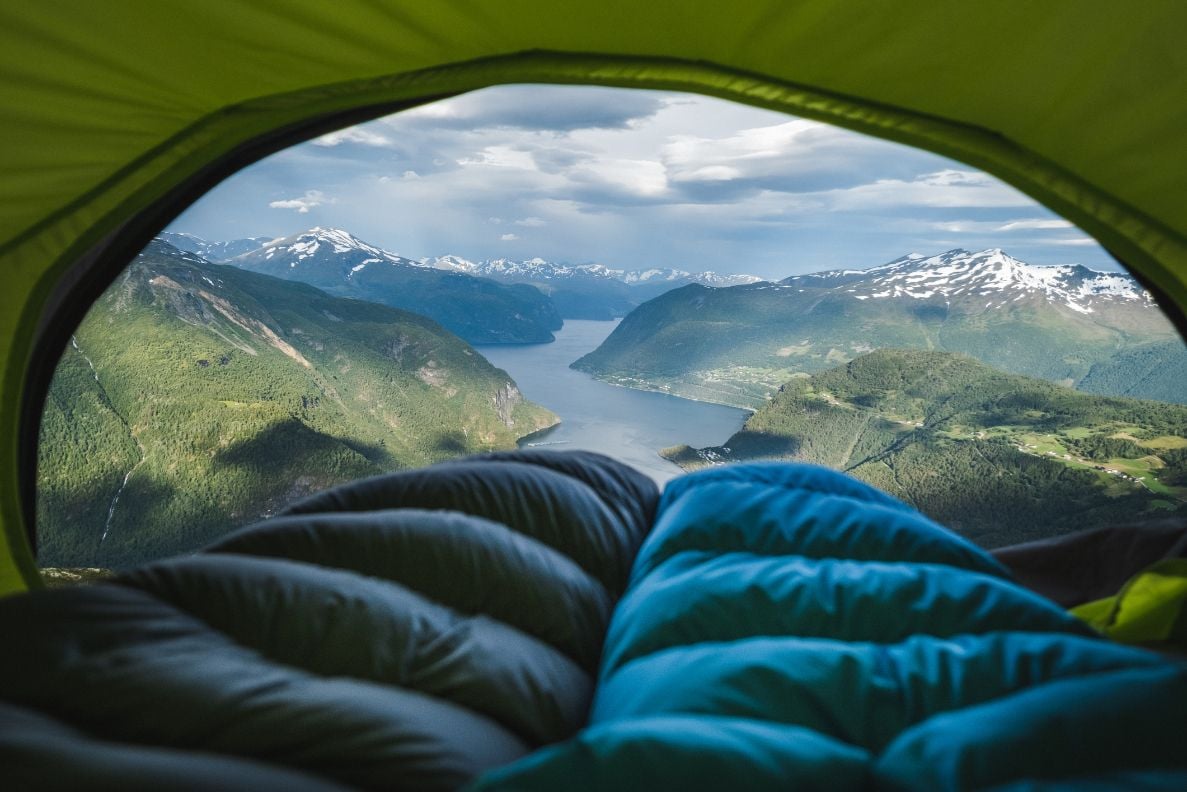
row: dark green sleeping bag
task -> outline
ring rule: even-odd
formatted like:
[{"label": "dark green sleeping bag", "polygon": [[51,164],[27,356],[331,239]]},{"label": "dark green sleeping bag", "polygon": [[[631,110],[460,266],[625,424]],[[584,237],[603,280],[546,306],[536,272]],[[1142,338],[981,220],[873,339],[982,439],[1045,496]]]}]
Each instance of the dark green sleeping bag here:
[{"label": "dark green sleeping bag", "polygon": [[651,524],[658,494],[650,479],[594,453],[490,455],[361,481],[312,497],[270,520],[235,533],[198,555],[157,562],[122,574],[111,583],[18,596],[0,601],[0,780],[4,789],[122,790],[209,789],[455,789],[481,773],[572,735],[586,722],[606,626],[640,542]]}]

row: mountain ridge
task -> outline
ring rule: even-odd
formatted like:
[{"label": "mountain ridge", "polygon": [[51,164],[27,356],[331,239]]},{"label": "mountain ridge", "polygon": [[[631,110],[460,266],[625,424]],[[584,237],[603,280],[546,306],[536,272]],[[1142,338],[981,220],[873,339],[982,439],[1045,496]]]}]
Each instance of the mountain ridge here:
[{"label": "mountain ridge", "polygon": [[[1164,341],[1173,345],[1163,359],[1187,382],[1187,349],[1148,293],[1128,275],[1067,266],[1041,267],[1025,264],[995,248],[973,253],[956,249],[936,256],[909,255],[866,270],[851,269],[792,276],[777,283],[761,283],[717,289],[692,284],[659,296],[631,312],[599,348],[574,362],[574,367],[616,383],[752,408],[762,405],[788,377],[820,371],[881,347],[932,349],[965,353],[1003,370],[1073,385],[1085,380],[1093,369],[1138,346]],[[1099,376],[1103,388],[1110,389],[1116,378]]]},{"label": "mountain ridge", "polygon": [[[355,273],[383,263],[472,276],[507,285],[531,285],[552,299],[562,319],[610,319],[622,317],[636,306],[668,290],[693,282],[720,287],[762,281],[753,275],[690,271],[668,268],[652,268],[637,270],[616,269],[600,264],[570,265],[537,257],[518,261],[505,257],[473,261],[456,255],[411,259],[363,241],[344,229],[317,227],[282,238],[259,237],[213,243],[189,233],[168,232],[164,235],[180,248],[222,263],[230,263],[268,272],[276,276],[303,279],[322,288],[339,289],[342,285],[316,275],[285,274],[267,266],[278,254],[296,271],[306,259],[315,258],[325,245],[326,250],[349,255],[349,265],[336,269],[341,279],[352,282]],[[471,336],[467,339],[481,343],[493,343],[492,339]],[[549,340],[541,337],[529,340],[535,342]]]},{"label": "mountain ridge", "polygon": [[530,286],[503,283],[470,275],[434,270],[365,242],[342,229],[317,228],[270,241],[263,247],[228,259],[225,263],[250,271],[306,283],[336,295],[361,299],[428,316],[470,343],[544,343],[554,340],[552,332],[562,327],[562,319],[547,296]]},{"label": "mountain ridge", "polygon": [[710,286],[727,286],[761,282],[763,278],[747,274],[720,274],[713,271],[692,272],[673,268],[651,268],[640,270],[614,269],[601,264],[572,265],[550,261],[539,257],[523,260],[500,258],[472,261],[454,255],[419,259],[422,265],[492,277],[527,277],[545,280],[552,280],[573,277],[585,277],[615,280],[630,285],[661,282],[699,283]]},{"label": "mountain ridge", "polygon": [[932,256],[909,254],[882,265],[863,270],[837,270],[793,276],[780,280],[779,284],[793,287],[804,284],[823,285],[830,282],[839,288],[861,283],[866,286],[866,293],[853,289],[856,299],[874,299],[902,296],[923,300],[937,295],[949,298],[965,294],[994,297],[1009,292],[1018,300],[1018,293],[1041,292],[1047,299],[1060,301],[1073,310],[1083,313],[1093,313],[1092,303],[1099,299],[1116,299],[1139,302],[1148,307],[1155,305],[1152,295],[1129,274],[1092,270],[1082,265],[1031,265],[1014,258],[998,247],[975,252],[957,248]]}]

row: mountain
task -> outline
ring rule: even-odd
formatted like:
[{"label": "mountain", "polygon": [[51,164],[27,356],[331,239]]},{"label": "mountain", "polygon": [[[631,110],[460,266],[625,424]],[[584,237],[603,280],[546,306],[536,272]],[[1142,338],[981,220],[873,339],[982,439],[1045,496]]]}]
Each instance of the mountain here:
[{"label": "mountain", "polygon": [[703,272],[697,273],[664,268],[630,271],[610,268],[599,264],[572,265],[550,262],[540,258],[517,261],[504,258],[475,262],[456,256],[421,259],[421,264],[438,269],[461,272],[508,283],[530,284],[551,297],[563,318],[606,320],[624,316],[640,304],[673,289],[693,283],[718,287],[761,282],[757,276]]},{"label": "mountain", "polygon": [[239,255],[257,250],[272,241],[272,237],[255,237],[222,242],[211,242],[191,234],[178,232],[162,232],[158,238],[172,245],[181,251],[193,253],[210,262],[220,263]]},{"label": "mountain", "polygon": [[[1000,369],[1072,385],[1083,382],[1095,366],[1107,363],[1139,346],[1178,339],[1176,332],[1145,291],[1128,274],[1095,272],[1079,266],[1042,267],[1027,265],[994,248],[976,253],[957,249],[932,257],[908,256],[868,270],[843,270],[791,277],[783,281],[714,289],[693,284],[664,294],[631,312],[599,348],[574,363],[574,367],[621,384],[664,390],[684,396],[751,407],[762,405],[790,376],[824,370],[876,348],[922,348],[965,353]],[[1166,389],[1136,386],[1127,395],[1156,397]],[[1176,381],[1187,382],[1187,369],[1180,358]]]},{"label": "mountain", "polygon": [[366,243],[343,230],[315,228],[302,233],[268,242],[265,246],[229,259],[227,263],[250,271],[306,283],[336,295],[372,301],[428,316],[469,342],[475,344],[552,342],[552,331],[560,328],[563,321],[549,298],[529,285],[502,283],[460,272],[449,272],[431,268]]},{"label": "mountain", "polygon": [[1187,514],[1187,407],[1161,402],[1102,397],[1079,392],[1039,379],[1006,374],[962,355],[928,351],[879,350],[827,371],[789,381],[721,447],[694,449],[682,445],[663,454],[687,469],[729,462],[769,458],[805,460],[844,470],[911,503],[926,514],[989,548],[1106,525]]},{"label": "mountain", "polygon": [[430,319],[386,306],[334,297],[309,286],[215,264],[156,240],[145,249],[93,306],[59,361],[43,414],[38,475],[39,559],[44,566],[117,567],[192,549],[237,526],[262,517],[294,498],[354,478],[484,450],[514,448],[516,439],[555,423],[556,416],[524,399],[511,377]]}]

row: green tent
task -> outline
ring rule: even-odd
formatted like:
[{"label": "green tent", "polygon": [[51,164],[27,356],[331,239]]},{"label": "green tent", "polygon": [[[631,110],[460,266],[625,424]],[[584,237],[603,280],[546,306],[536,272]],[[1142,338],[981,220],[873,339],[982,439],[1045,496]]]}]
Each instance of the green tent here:
[{"label": "green tent", "polygon": [[1167,311],[1181,320],[1187,301],[1187,59],[1187,5],[1175,0],[1151,0],[1122,7],[1103,0],[984,0],[976,3],[928,0],[870,3],[836,0],[739,0],[735,2],[475,0],[241,0],[232,3],[183,0],[41,0],[6,3],[0,11],[0,364],[3,376],[0,416],[0,593],[19,590],[37,581],[29,543],[38,416],[58,352],[88,304],[149,238],[218,180],[270,152],[330,129],[459,92],[500,83],[583,83],[696,91],[794,113],[935,151],[991,172],[1070,219],[1108,248],[1158,295]]}]

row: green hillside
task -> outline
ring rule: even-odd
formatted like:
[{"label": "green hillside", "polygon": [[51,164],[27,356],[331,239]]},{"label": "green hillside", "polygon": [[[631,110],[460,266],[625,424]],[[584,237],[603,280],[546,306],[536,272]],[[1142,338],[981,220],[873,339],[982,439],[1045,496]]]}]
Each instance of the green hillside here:
[{"label": "green hillside", "polygon": [[1187,391],[1187,356],[1179,356],[1160,376],[1135,383],[1106,375],[1105,370],[1129,351],[1176,338],[1174,329],[1158,310],[1135,302],[1099,300],[1091,312],[1077,310],[1028,291],[996,298],[991,309],[982,294],[934,295],[929,298],[870,298],[842,285],[817,286],[806,277],[797,285],[764,283],[715,289],[693,284],[664,294],[632,311],[599,348],[579,359],[572,366],[617,384],[665,391],[686,397],[751,408],[760,407],[792,375],[823,371],[878,348],[937,350],[967,354],[999,369],[1069,385],[1093,381],[1096,392],[1164,399],[1168,391]]},{"label": "green hillside", "polygon": [[388,307],[330,296],[313,288],[204,261],[154,241],[93,306],[62,357],[43,413],[39,466],[38,529],[41,565],[117,567],[195,547],[235,526],[265,516],[295,497],[353,478],[485,450],[513,447],[517,438],[555,423],[556,416],[524,400],[511,378],[431,320]]},{"label": "green hillside", "polygon": [[1078,389],[1092,393],[1132,396],[1178,403],[1187,403],[1187,378],[1183,375],[1187,370],[1187,348],[1181,340],[1176,339],[1165,342],[1146,344],[1121,351],[1107,361],[1094,365],[1085,378],[1076,385]]},{"label": "green hillside", "polygon": [[845,470],[909,502],[928,515],[986,546],[998,546],[1094,527],[1175,514],[1187,516],[1187,407],[1159,402],[1093,396],[1038,379],[1007,374],[958,354],[880,349],[834,369],[789,381],[720,448],[693,449],[682,445],[663,454],[688,470],[719,463],[759,459],[798,459]]}]

